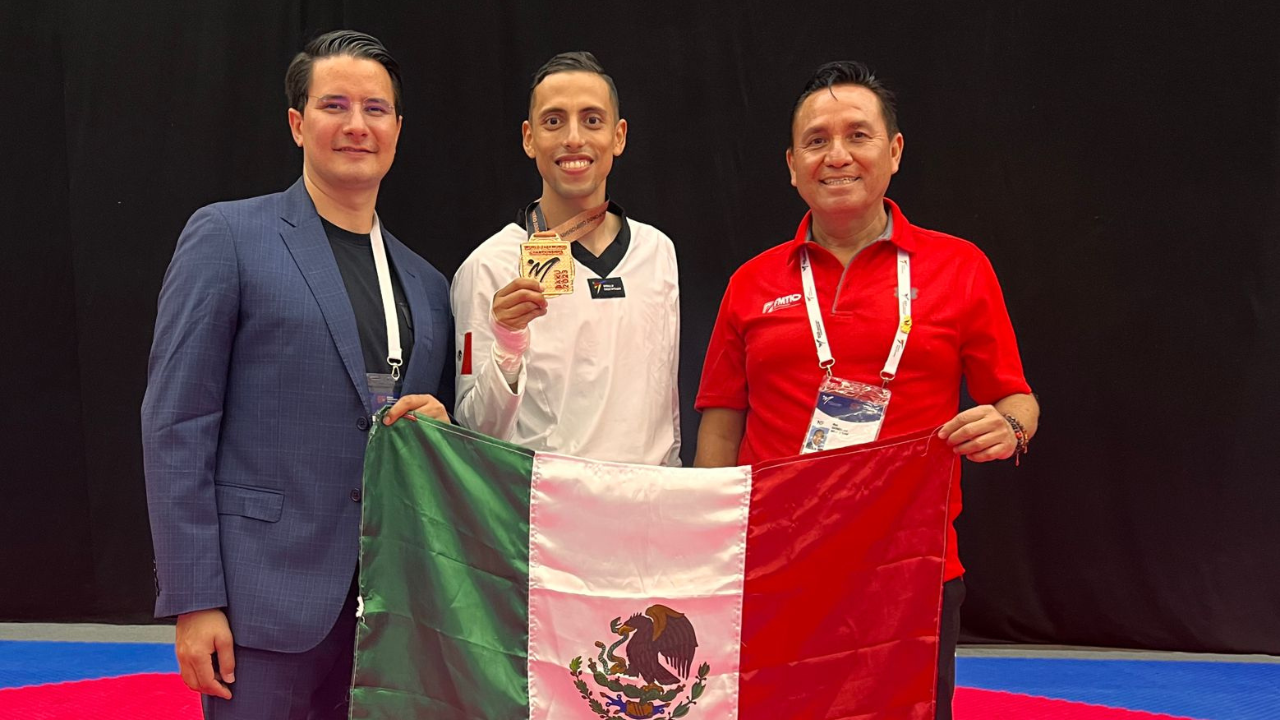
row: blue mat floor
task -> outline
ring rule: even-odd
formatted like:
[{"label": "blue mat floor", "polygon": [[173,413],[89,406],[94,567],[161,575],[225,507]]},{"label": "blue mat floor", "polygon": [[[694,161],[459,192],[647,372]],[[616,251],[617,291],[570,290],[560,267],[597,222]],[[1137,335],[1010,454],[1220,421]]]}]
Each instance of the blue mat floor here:
[{"label": "blue mat floor", "polygon": [[177,672],[177,665],[172,644],[135,643],[0,641],[0,688],[24,686],[144,673]]}]

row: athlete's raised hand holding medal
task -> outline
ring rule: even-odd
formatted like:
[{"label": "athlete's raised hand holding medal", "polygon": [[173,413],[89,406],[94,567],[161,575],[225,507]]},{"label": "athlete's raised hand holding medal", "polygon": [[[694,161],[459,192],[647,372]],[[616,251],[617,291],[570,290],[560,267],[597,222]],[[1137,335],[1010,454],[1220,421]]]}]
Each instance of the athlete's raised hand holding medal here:
[{"label": "athlete's raised hand holding medal", "polygon": [[539,202],[530,209],[527,220],[529,239],[521,244],[520,266],[516,269],[519,277],[497,292],[493,302],[493,319],[509,330],[517,332],[523,331],[531,321],[547,313],[547,298],[572,293],[574,289],[575,267],[570,245],[575,240],[591,233],[604,223],[608,206],[607,202],[580,213],[554,228],[548,228]]},{"label": "athlete's raised hand holding medal", "polygon": [[542,285],[535,279],[521,276],[496,292],[493,302],[493,320],[512,331],[523,331],[531,321],[546,314],[547,310],[547,300],[544,294]]}]

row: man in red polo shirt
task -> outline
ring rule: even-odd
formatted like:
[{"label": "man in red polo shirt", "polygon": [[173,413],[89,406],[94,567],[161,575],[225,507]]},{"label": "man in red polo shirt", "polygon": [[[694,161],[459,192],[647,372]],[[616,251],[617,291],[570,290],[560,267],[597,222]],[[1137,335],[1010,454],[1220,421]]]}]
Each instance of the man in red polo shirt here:
[{"label": "man in red polo shirt", "polygon": [[[836,62],[819,67],[794,105],[787,161],[793,185],[810,208],[792,240],[750,259],[730,278],[706,357],[696,408],[702,412],[695,466],[714,467],[749,463],[935,428],[957,454],[979,462],[1006,459],[1023,453],[1038,424],[1039,408],[1024,377],[1014,334],[995,273],[985,255],[967,240],[913,226],[885,193],[904,150],[891,93],[862,63]],[[953,526],[948,537],[938,677],[938,718],[951,718],[955,653],[964,588]],[[962,377],[978,406],[957,414]],[[958,472],[949,508],[952,522],[961,510]],[[824,401],[838,399],[836,411],[815,412],[820,386]]]}]

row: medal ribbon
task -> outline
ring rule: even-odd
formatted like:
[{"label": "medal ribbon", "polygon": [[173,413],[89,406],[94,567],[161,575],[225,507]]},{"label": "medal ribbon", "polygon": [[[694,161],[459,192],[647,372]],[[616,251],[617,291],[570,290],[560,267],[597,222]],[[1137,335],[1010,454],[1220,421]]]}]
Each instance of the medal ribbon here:
[{"label": "medal ribbon", "polygon": [[538,202],[528,214],[526,229],[529,235],[540,234],[553,234],[557,235],[566,242],[572,242],[592,232],[603,223],[610,203],[606,201],[600,205],[578,214],[553,228],[547,227],[546,216]]},{"label": "medal ribbon", "polygon": [[[885,386],[894,379],[912,326],[910,283],[910,255],[900,247],[897,251],[897,291],[899,315],[898,329],[882,372],[881,377]],[[830,377],[835,361],[831,352],[817,300],[817,295],[807,248],[801,247],[800,263],[804,297],[820,365]]]}]

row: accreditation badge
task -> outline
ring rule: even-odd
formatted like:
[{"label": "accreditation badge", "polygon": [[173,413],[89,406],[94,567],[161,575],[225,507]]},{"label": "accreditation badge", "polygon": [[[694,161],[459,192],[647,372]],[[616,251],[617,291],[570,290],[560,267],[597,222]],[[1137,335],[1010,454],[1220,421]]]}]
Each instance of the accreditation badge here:
[{"label": "accreditation badge", "polygon": [[398,381],[389,373],[366,373],[367,383],[368,384],[371,407],[376,411],[388,405],[393,405],[397,402],[399,394]]},{"label": "accreditation badge", "polygon": [[532,235],[529,240],[521,243],[521,259],[520,276],[533,279],[542,284],[544,295],[549,297],[570,294],[574,291],[574,262],[569,243],[553,232],[539,232]]},{"label": "accreditation badge", "polygon": [[889,389],[827,375],[822,381],[817,396],[815,409],[800,452],[804,454],[873,442],[877,439],[891,395]]}]

